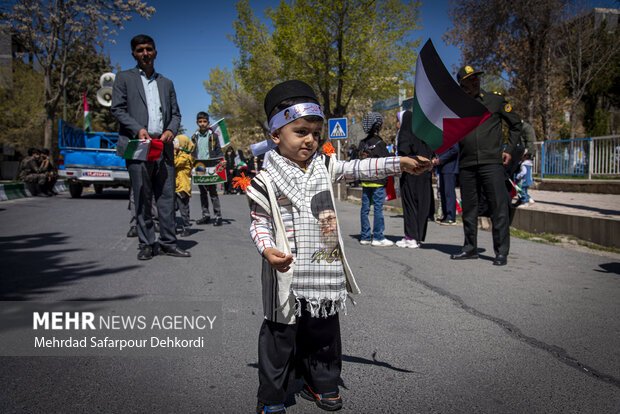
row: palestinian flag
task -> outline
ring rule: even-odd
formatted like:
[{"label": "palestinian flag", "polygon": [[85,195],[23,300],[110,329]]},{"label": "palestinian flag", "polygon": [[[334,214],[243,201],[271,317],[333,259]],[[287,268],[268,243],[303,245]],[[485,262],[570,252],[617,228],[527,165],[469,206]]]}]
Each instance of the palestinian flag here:
[{"label": "palestinian flag", "polygon": [[83,97],[84,117],[84,127],[83,129],[88,132],[91,131],[92,115],[89,110],[86,97],[85,92],[83,92]]},{"label": "palestinian flag", "polygon": [[163,148],[163,141],[160,139],[155,139],[148,141],[134,140],[130,140],[123,155],[123,159],[129,159],[147,161],[155,161],[160,158]]},{"label": "palestinian flag", "polygon": [[216,135],[219,141],[221,149],[230,144],[230,140],[224,118],[223,118],[209,125],[214,135]]},{"label": "palestinian flag", "polygon": [[466,94],[454,80],[443,64],[433,45],[431,40],[428,40],[420,52],[416,65],[415,90],[413,112],[413,133],[419,138],[427,143],[435,153],[441,154],[458,142],[490,117],[490,113],[484,105]]}]

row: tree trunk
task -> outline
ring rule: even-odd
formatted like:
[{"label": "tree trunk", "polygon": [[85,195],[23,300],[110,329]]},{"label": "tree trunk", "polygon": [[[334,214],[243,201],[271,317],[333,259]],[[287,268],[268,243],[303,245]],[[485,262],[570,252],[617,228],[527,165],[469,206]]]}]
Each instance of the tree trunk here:
[{"label": "tree trunk", "polygon": [[44,126],[44,148],[52,150],[52,143],[53,127],[55,116],[55,110],[48,110],[46,107],[46,117]]}]

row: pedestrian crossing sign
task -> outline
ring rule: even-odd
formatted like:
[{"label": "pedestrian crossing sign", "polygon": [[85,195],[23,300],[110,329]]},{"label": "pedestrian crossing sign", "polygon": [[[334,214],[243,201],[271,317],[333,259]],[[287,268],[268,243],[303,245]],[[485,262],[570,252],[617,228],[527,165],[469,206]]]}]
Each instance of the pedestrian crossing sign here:
[{"label": "pedestrian crossing sign", "polygon": [[329,137],[331,140],[338,139],[345,139],[348,137],[347,130],[347,118],[334,118],[328,120]]}]

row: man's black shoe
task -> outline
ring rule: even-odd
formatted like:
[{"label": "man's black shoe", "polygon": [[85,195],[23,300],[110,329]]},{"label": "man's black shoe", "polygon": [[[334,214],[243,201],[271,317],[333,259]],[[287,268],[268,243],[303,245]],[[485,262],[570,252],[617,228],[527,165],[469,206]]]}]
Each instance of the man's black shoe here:
[{"label": "man's black shoe", "polygon": [[172,256],[177,257],[191,257],[191,255],[189,252],[182,249],[177,246],[172,247],[160,245],[160,252],[163,254]]},{"label": "man's black shoe", "polygon": [[210,217],[204,217],[203,215],[203,217],[197,220],[196,219],[196,224],[200,225],[204,225],[209,223],[210,221]]},{"label": "man's black shoe", "polygon": [[222,219],[223,218],[220,217],[216,218],[214,224],[212,225],[217,226],[222,226]]},{"label": "man's black shoe", "polygon": [[138,236],[137,227],[137,226],[133,225],[135,226],[131,226],[127,234],[128,239],[129,238],[136,237]]},{"label": "man's black shoe", "polygon": [[148,246],[141,247],[137,256],[138,260],[148,260],[152,259],[153,255],[152,247],[147,245]]},{"label": "man's black shoe", "polygon": [[493,265],[499,266],[503,266],[507,264],[507,256],[505,255],[498,254],[495,258],[493,262]]},{"label": "man's black shoe", "polygon": [[462,252],[457,254],[453,254],[449,257],[454,260],[476,259],[478,259],[479,255],[474,251],[470,252]]}]

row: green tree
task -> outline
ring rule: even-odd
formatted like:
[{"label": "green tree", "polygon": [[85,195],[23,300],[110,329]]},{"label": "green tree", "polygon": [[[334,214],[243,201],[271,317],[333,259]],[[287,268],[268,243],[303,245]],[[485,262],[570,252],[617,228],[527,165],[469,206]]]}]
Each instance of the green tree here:
[{"label": "green tree", "polygon": [[510,91],[515,100],[515,109],[534,125],[536,120],[540,120],[544,137],[550,137],[553,117],[552,86],[554,73],[551,53],[555,39],[554,28],[560,20],[562,7],[569,0],[539,0],[535,2],[528,0],[462,0],[452,3],[449,13],[453,26],[444,36],[448,43],[458,46],[462,51],[462,62],[481,68],[493,75],[506,77],[511,87]]},{"label": "green tree", "polygon": [[307,82],[317,90],[327,118],[344,116],[353,99],[382,98],[396,94],[398,90],[398,80],[408,80],[412,78],[420,40],[411,38],[413,31],[420,29],[420,2],[391,0],[380,1],[362,0],[335,0],[328,2],[317,0],[300,0],[290,4],[283,2],[274,10],[267,10],[274,27],[273,40],[276,54],[282,63],[280,77],[296,78]]},{"label": "green tree", "polygon": [[148,18],[156,11],[140,0],[91,0],[87,1],[73,0],[15,0],[11,9],[0,13],[0,21],[10,24],[14,29],[19,42],[32,54],[42,71],[44,81],[45,113],[44,144],[45,148],[51,148],[54,121],[58,104],[67,86],[83,68],[70,61],[71,53],[86,53],[89,46],[100,47],[109,36],[117,34],[115,29],[121,29],[124,22],[130,20],[133,14]]},{"label": "green tree", "polygon": [[[575,10],[566,7],[566,19],[558,28],[558,40],[554,49],[555,55],[566,77],[566,86],[569,92],[571,138],[575,138],[578,119],[578,113],[589,87],[592,93],[602,86],[612,87],[612,84],[605,85],[604,79],[617,76],[618,58],[620,54],[620,41],[619,43],[620,25],[609,26],[603,18],[599,25],[596,18],[596,9],[586,13],[576,14]],[[604,123],[607,115],[601,112],[597,102],[590,102],[590,112],[593,117],[594,124]],[[598,94],[603,93],[599,89]]]},{"label": "green tree", "polygon": [[42,74],[34,70],[31,65],[17,59],[13,63],[13,71],[12,75],[13,85],[11,89],[0,89],[0,142],[13,147],[23,154],[28,147],[40,147],[42,143],[43,127],[45,117],[44,104],[43,79]]},{"label": "green tree", "polygon": [[412,38],[413,32],[420,29],[419,1],[332,0],[328,2],[315,0],[303,0],[287,3],[283,1],[274,9],[267,9],[266,14],[271,19],[272,33],[255,15],[246,0],[237,3],[238,17],[233,26],[236,32],[230,37],[239,50],[239,59],[235,61],[233,73],[218,68],[212,71],[205,86],[212,97],[211,111],[224,115],[237,117],[239,125],[247,129],[245,133],[260,130],[266,132],[262,102],[267,91],[278,81],[289,79],[300,79],[311,85],[316,90],[327,118],[345,116],[352,102],[374,100],[396,95],[399,87],[399,80],[411,81],[420,40]]}]

